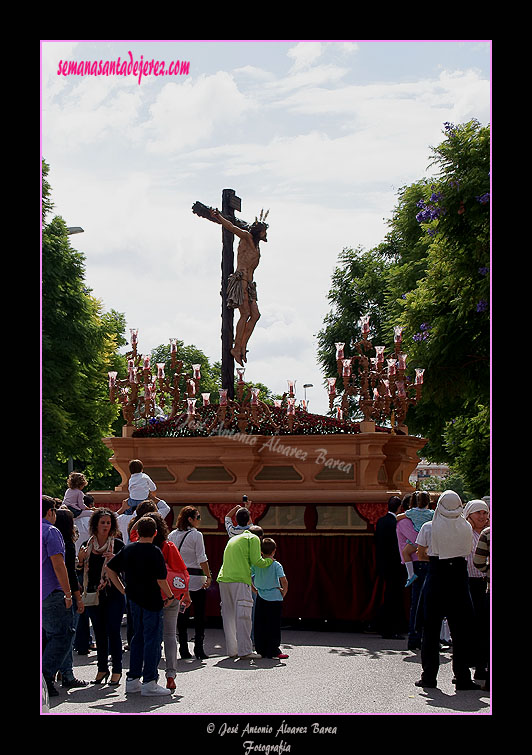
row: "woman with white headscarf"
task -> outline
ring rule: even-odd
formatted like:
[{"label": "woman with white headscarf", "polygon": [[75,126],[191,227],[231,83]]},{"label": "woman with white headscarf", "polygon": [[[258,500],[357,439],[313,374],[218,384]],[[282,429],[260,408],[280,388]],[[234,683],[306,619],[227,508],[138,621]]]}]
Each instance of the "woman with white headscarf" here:
[{"label": "woman with white headscarf", "polygon": [[468,638],[473,614],[473,608],[469,591],[466,559],[471,552],[473,540],[471,525],[464,519],[461,499],[455,491],[447,490],[439,497],[432,521],[422,526],[431,528],[431,539],[429,565],[424,587],[424,606],[423,632],[421,649],[422,675],[416,686],[425,687],[436,687],[439,667],[440,633],[443,618],[447,618],[453,642],[453,671],[457,690],[480,689],[471,679],[468,654],[469,646]]},{"label": "woman with white headscarf", "polygon": [[467,559],[469,585],[474,611],[474,629],[470,657],[470,666],[475,667],[474,680],[486,680],[489,651],[489,603],[487,597],[487,575],[476,567],[473,561],[474,557],[482,531],[489,525],[489,507],[485,500],[476,499],[468,502],[464,508],[464,517],[472,526],[473,543],[472,550]]}]

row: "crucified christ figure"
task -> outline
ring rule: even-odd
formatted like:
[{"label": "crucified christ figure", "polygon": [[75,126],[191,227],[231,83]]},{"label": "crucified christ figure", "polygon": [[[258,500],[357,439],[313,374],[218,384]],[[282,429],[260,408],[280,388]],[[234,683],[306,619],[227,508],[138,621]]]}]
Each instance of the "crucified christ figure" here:
[{"label": "crucified christ figure", "polygon": [[219,211],[214,209],[210,211],[212,219],[240,238],[237,253],[237,260],[236,271],[229,276],[227,288],[227,306],[234,309],[239,309],[240,317],[236,327],[234,343],[231,353],[238,364],[242,365],[247,361],[246,357],[247,351],[246,346],[260,316],[257,301],[257,295],[256,284],[253,279],[253,274],[259,263],[260,259],[259,241],[267,241],[267,225],[262,218],[249,226],[249,230],[245,230],[235,225],[225,218]]}]

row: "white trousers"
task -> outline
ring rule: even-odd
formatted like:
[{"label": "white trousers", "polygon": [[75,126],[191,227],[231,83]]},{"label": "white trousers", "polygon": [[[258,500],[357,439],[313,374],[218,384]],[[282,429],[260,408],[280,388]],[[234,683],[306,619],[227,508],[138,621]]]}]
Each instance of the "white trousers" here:
[{"label": "white trousers", "polygon": [[253,602],[251,586],[245,583],[232,583],[218,582],[221,600],[221,612],[228,656],[243,656],[252,652],[251,632],[252,626],[252,614]]}]

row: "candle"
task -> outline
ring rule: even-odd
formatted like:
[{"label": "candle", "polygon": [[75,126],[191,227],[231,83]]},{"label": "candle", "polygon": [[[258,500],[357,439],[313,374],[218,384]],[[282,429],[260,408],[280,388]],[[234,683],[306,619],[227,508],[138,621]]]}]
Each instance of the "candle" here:
[{"label": "candle", "polygon": [[343,370],[342,374],[345,378],[351,376],[352,372],[351,363],[351,359],[343,359],[342,362],[343,366]]},{"label": "candle", "polygon": [[157,378],[162,379],[164,379],[165,375],[164,371],[165,363],[157,363]]},{"label": "candle", "polygon": [[196,388],[194,379],[188,378],[187,383],[189,387],[189,391],[192,396],[194,396],[196,392]]},{"label": "candle", "polygon": [[402,342],[402,338],[403,328],[402,326],[395,326],[394,329],[394,340],[397,344]]},{"label": "candle", "polygon": [[196,381],[196,379],[201,379],[200,364],[194,364],[193,366],[192,364],[193,372],[193,377]]},{"label": "candle", "polygon": [[226,406],[227,404],[227,389],[219,389],[220,399],[220,405],[222,406]]},{"label": "candle", "polygon": [[136,344],[138,339],[138,329],[130,329],[131,339],[131,341],[132,345]]},{"label": "candle", "polygon": [[379,397],[379,393],[377,388],[374,388],[373,391],[373,396],[374,400],[377,400]]},{"label": "candle", "polygon": [[302,399],[301,402],[301,406],[303,410],[307,411],[307,403],[305,399]]},{"label": "candle", "polygon": [[274,407],[277,408],[281,408],[282,402],[280,399],[274,399]]},{"label": "candle", "polygon": [[389,382],[388,380],[383,380],[383,383],[385,387],[386,391],[386,396],[391,396]]},{"label": "candle", "polygon": [[370,329],[370,323],[369,325],[370,320],[369,315],[365,315],[361,320],[361,329],[363,334],[365,334],[369,333]]},{"label": "candle", "polygon": [[396,374],[396,363],[395,359],[392,358],[387,360],[388,368],[388,376],[392,376]]},{"label": "candle", "polygon": [[171,352],[176,352],[177,350],[177,339],[175,338],[170,338],[169,340],[171,347]]},{"label": "candle", "polygon": [[399,369],[403,370],[406,369],[406,356],[408,355],[401,353],[400,352],[397,356],[398,360],[398,365]]},{"label": "candle", "polygon": [[342,408],[338,406],[337,408],[336,406],[336,417],[337,419],[342,420],[343,418],[343,413]]},{"label": "candle", "polygon": [[344,349],[345,343],[337,342],[339,343],[335,343],[336,349],[336,359],[343,359],[344,357]]},{"label": "candle", "polygon": [[296,380],[287,380],[289,390],[289,394],[292,395],[294,394],[294,389]]},{"label": "candle", "polygon": [[260,389],[258,388],[252,388],[251,391],[251,405],[257,405],[258,403],[258,397]]},{"label": "candle", "polygon": [[416,375],[415,382],[418,385],[423,384],[423,380],[424,368],[415,368]]},{"label": "candle", "polygon": [[336,378],[334,377],[332,378],[327,378],[328,384],[328,393],[331,395],[335,395],[336,392],[335,389]]},{"label": "candle", "polygon": [[244,383],[244,379],[243,379],[245,371],[245,368],[241,367],[237,367],[236,369],[238,378],[237,377],[237,381],[240,385]]},{"label": "candle", "polygon": [[196,399],[187,398],[187,412],[188,416],[195,415],[195,409]]},{"label": "candle", "polygon": [[287,399],[287,414],[290,415],[295,415],[295,398],[291,397]]},{"label": "candle", "polygon": [[203,402],[203,406],[207,406],[210,405],[210,393],[203,393],[201,394]]},{"label": "candle", "polygon": [[149,355],[144,355],[142,356],[143,362],[143,369],[145,370],[149,370],[150,368],[150,362],[151,356]]},{"label": "candle", "polygon": [[115,386],[116,381],[117,373],[116,371],[110,371],[109,373],[108,371],[109,382],[109,386],[110,388]]},{"label": "candle", "polygon": [[384,362],[384,354],[385,346],[375,346],[375,349],[377,357],[377,362],[380,363]]},{"label": "candle", "polygon": [[404,386],[404,382],[400,381],[397,381],[396,384],[397,391],[399,396],[405,398],[406,394]]}]

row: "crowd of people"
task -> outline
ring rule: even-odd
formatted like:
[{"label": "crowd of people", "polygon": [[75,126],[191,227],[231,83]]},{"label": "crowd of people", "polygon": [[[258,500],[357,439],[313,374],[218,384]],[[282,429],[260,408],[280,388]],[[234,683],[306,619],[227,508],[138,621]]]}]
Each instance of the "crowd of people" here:
[{"label": "crowd of people", "polygon": [[[209,658],[204,649],[206,598],[213,579],[200,526],[201,517],[197,506],[183,506],[171,533],[165,521],[171,510],[167,503],[155,495],[156,486],[144,471],[140,459],[130,461],[129,494],[116,513],[107,507],[95,507],[93,498],[82,493],[87,481],[82,473],[70,474],[63,500],[42,496],[42,672],[50,697],[59,694],[55,685],[60,678],[63,688],[84,687],[89,683],[75,677],[73,655],[96,651],[97,667],[93,685],[121,685],[124,650],[130,650],[125,692],[168,697],[176,689],[177,659],[192,659],[187,632],[192,611],[194,622],[194,657],[200,661]],[[388,513],[375,523],[376,571],[383,584],[383,598],[378,621],[383,638],[404,640],[406,591],[410,600],[407,649],[420,652],[422,671],[417,687],[436,687],[442,646],[446,630],[453,655],[453,681],[458,689],[489,689],[489,565],[490,549],[489,498],[469,501],[465,506],[455,491],[442,492],[433,510],[429,493],[421,491],[388,500]],[[277,544],[252,522],[247,496],[225,515],[227,542],[217,580],[227,656],[234,658],[289,658],[281,649],[281,610],[289,585],[282,564],[275,557]],[[163,650],[166,685],[158,683]],[[127,625],[125,647],[121,629],[124,617]]]},{"label": "crowd of people", "polygon": [[405,587],[410,591],[410,610],[408,624],[408,650],[421,650],[422,675],[416,686],[430,688],[436,687],[440,660],[440,651],[447,640],[452,648],[453,682],[458,690],[489,688],[489,560],[490,548],[489,497],[471,500],[464,506],[459,495],[450,489],[440,495],[434,509],[430,507],[430,495],[425,491],[417,491],[402,498],[394,496],[388,501],[388,513],[379,519],[375,528],[376,560],[377,574],[383,584],[383,601],[379,621],[383,638],[404,639],[402,633],[405,623]]},{"label": "crowd of people", "polygon": [[[98,669],[92,684],[118,686],[123,678],[123,650],[129,650],[129,667],[125,677],[126,692],[150,696],[169,696],[176,688],[177,660],[192,658],[188,645],[188,625],[191,608],[194,613],[194,656],[201,661],[208,658],[204,648],[206,592],[213,582],[202,533],[198,529],[201,517],[196,506],[184,506],[179,513],[176,528],[170,532],[165,520],[171,510],[167,503],[155,495],[156,485],[143,471],[142,461],[135,459],[130,462],[129,494],[116,513],[107,507],[95,507],[92,497],[81,493],[88,482],[82,473],[70,474],[64,499],[42,496],[42,673],[50,696],[58,696],[57,681],[65,688],[84,687],[89,683],[74,676],[73,651],[84,655],[95,649]],[[222,620],[228,656],[244,658],[288,658],[280,649],[281,607],[289,585],[281,564],[275,559],[276,543],[265,536],[261,528],[252,523],[246,496],[241,504],[234,507],[225,518],[228,540],[217,580],[220,592]],[[157,683],[164,648],[165,685]],[[125,647],[121,632],[124,614],[127,626]]]}]

